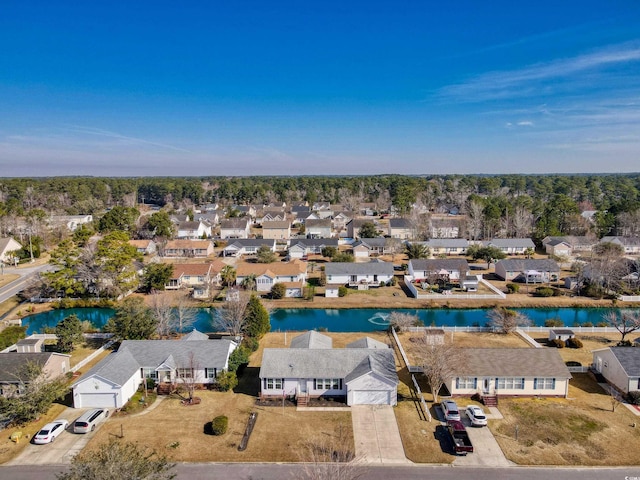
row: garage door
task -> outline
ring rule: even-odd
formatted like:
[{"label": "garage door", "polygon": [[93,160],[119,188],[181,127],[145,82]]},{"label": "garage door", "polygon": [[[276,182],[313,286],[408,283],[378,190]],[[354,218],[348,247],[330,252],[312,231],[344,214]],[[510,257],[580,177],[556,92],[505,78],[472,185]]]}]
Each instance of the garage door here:
[{"label": "garage door", "polygon": [[375,404],[382,405],[389,405],[389,392],[385,390],[386,391],[355,391],[353,398],[353,405],[371,405]]},{"label": "garage door", "polygon": [[96,408],[102,407],[103,408],[116,408],[116,397],[114,393],[106,393],[102,394],[96,393],[91,394],[81,394],[80,403],[79,408],[87,408],[89,407]]}]

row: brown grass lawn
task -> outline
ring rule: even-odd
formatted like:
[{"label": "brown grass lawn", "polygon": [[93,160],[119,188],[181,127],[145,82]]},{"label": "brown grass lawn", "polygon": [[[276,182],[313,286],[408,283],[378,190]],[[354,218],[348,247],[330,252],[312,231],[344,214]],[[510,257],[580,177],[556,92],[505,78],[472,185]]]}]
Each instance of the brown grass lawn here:
[{"label": "brown grass lawn", "polygon": [[8,274],[0,275],[0,287],[2,287],[12,282],[18,278],[19,278],[19,275],[15,274],[11,274],[7,273]]},{"label": "brown grass lawn", "polygon": [[[17,456],[24,448],[28,444],[30,440],[45,424],[58,418],[62,412],[66,409],[66,406],[57,403],[52,405],[49,411],[38,420],[22,427],[13,427],[2,431],[0,439],[0,465]],[[24,436],[28,435],[28,438],[24,437],[17,443],[12,442],[10,439],[11,434],[17,431],[22,431]]]},{"label": "brown grass lawn", "polygon": [[[110,435],[119,435],[121,424],[126,440],[137,442],[166,454],[174,461],[197,462],[208,461],[231,462],[253,461],[278,462],[297,462],[305,459],[304,454],[305,446],[311,443],[323,444],[336,437],[340,428],[353,448],[351,416],[349,412],[298,412],[292,407],[257,407],[253,396],[228,392],[198,391],[196,395],[202,398],[202,404],[187,407],[181,405],[178,399],[166,398],[152,411],[145,415],[112,418],[100,429],[87,448],[94,448],[99,444],[107,441]],[[230,419],[227,433],[218,437],[204,434],[204,425],[218,415],[226,415]],[[243,436],[249,415],[253,411],[257,412],[257,420],[246,450],[240,453],[237,448]]]},{"label": "brown grass lawn", "polygon": [[[620,333],[593,333],[589,334],[579,334],[575,336],[583,343],[583,348],[579,349],[563,348],[558,351],[564,362],[571,361],[575,361],[580,362],[583,366],[587,366],[591,364],[593,359],[592,351],[595,350],[613,346],[620,340]],[[540,344],[547,345],[547,337],[542,338],[535,338]]]},{"label": "brown grass lawn", "polygon": [[[520,464],[539,465],[636,465],[640,463],[637,453],[640,448],[640,429],[632,426],[638,419],[625,406],[619,405],[613,413],[611,399],[588,374],[574,374],[569,389],[569,399],[500,399],[499,408],[505,419],[493,421],[490,427],[508,459]],[[514,438],[517,425],[519,438]]]}]

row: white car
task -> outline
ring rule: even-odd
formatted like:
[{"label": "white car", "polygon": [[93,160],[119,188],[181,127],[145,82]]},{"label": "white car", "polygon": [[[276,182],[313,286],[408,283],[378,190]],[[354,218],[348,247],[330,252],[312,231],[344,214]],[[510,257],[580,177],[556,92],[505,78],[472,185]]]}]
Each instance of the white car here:
[{"label": "white car", "polygon": [[473,405],[467,407],[465,412],[470,421],[472,426],[477,426],[479,427],[487,425],[487,419],[484,413],[480,407]]},{"label": "white car", "polygon": [[69,422],[65,419],[58,419],[54,421],[45,425],[33,438],[33,442],[36,444],[44,444],[53,442],[67,427]]}]

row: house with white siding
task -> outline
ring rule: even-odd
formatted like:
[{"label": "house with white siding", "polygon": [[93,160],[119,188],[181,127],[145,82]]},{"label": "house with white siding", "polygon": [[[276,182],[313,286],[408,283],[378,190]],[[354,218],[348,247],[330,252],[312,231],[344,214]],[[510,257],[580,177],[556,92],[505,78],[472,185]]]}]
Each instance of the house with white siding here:
[{"label": "house with white siding", "polygon": [[[301,293],[303,287],[306,282],[307,274],[307,263],[298,260],[294,260],[286,263],[282,262],[266,263],[241,263],[236,266],[236,285],[241,285],[245,279],[251,275],[255,275],[256,289],[259,292],[269,292],[275,283],[287,283],[292,297],[294,291],[297,290]],[[297,284],[296,288],[293,284]]]},{"label": "house with white siding", "polygon": [[592,367],[599,373],[602,374],[607,381],[618,389],[620,392],[627,393],[640,390],[640,348],[624,347],[609,347],[592,351],[593,359]]},{"label": "house with white siding", "polygon": [[238,257],[244,255],[255,255],[261,246],[265,246],[275,253],[276,249],[276,243],[275,239],[238,239],[230,242],[223,250],[223,256],[228,257]]},{"label": "house with white siding", "polygon": [[152,240],[129,240],[128,243],[136,248],[137,252],[143,255],[154,255],[157,251],[157,247],[156,243]]},{"label": "house with white siding", "polygon": [[0,238],[0,262],[7,264],[14,262],[14,258],[11,252],[22,249],[22,245],[11,237],[7,237],[3,238]]},{"label": "house with white siding", "polygon": [[220,239],[245,239],[249,237],[250,231],[250,220],[246,218],[232,218],[221,221],[220,230]]},{"label": "house with white siding", "polygon": [[327,284],[338,285],[346,285],[360,289],[367,289],[371,287],[377,287],[381,284],[388,284],[393,278],[394,273],[393,264],[389,262],[377,261],[362,263],[340,262],[333,262],[325,264],[325,273]]},{"label": "house with white siding", "polygon": [[495,265],[495,273],[500,279],[508,281],[519,281],[527,283],[545,283],[558,281],[560,273],[560,267],[554,260],[548,259],[505,259],[498,261]]},{"label": "house with white siding", "polygon": [[441,259],[410,259],[408,266],[408,273],[412,280],[427,280],[431,283],[435,283],[437,279],[449,282],[459,282],[466,277],[469,270],[468,262],[464,259],[455,258],[449,259]]},{"label": "house with white siding", "polygon": [[177,238],[182,239],[198,239],[211,237],[212,229],[211,225],[207,222],[200,220],[195,221],[190,221],[180,222],[177,227]]},{"label": "house with white siding", "polygon": [[497,248],[507,255],[523,255],[528,249],[535,250],[535,243],[529,238],[495,238],[484,243],[483,245]]},{"label": "house with white siding", "polygon": [[415,229],[412,223],[409,219],[401,218],[391,218],[389,221],[388,233],[389,237],[394,238],[402,239],[404,240],[411,239],[415,236],[414,233]]},{"label": "house with white siding", "polygon": [[209,240],[170,240],[165,245],[163,249],[163,255],[166,257],[198,257],[203,258],[212,255],[214,251],[213,243]]},{"label": "house with white siding", "polygon": [[288,249],[288,256],[292,259],[299,259],[312,254],[321,254],[323,249],[327,247],[332,247],[337,249],[339,244],[338,239],[322,238],[315,239],[293,239]]},{"label": "house with white siding", "polygon": [[331,238],[332,234],[332,225],[331,220],[327,218],[328,219],[308,219],[304,221],[305,229],[305,234],[307,238]]}]

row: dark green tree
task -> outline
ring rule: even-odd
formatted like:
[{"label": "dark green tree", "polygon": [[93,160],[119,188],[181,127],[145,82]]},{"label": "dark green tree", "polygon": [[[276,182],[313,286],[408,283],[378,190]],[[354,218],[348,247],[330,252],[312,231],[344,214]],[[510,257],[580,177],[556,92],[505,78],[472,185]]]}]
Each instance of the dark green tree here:
[{"label": "dark green tree", "polygon": [[142,281],[142,290],[147,293],[155,290],[159,291],[164,290],[165,287],[169,282],[173,274],[173,264],[155,263],[150,263],[145,266]]},{"label": "dark green tree", "polygon": [[487,269],[490,265],[494,261],[506,258],[506,254],[498,248],[493,246],[489,246],[471,245],[467,250],[467,255],[471,257],[473,260],[477,260],[481,259],[487,262]]},{"label": "dark green tree", "polygon": [[49,263],[57,267],[52,271],[41,274],[50,282],[51,287],[56,293],[61,292],[67,296],[80,296],[84,294],[84,287],[77,277],[77,267],[80,261],[80,251],[76,245],[70,240],[64,240],[52,251]]},{"label": "dark green tree", "polygon": [[265,334],[269,332],[271,328],[269,314],[257,295],[252,295],[249,300],[245,313],[244,330],[245,334],[255,339],[260,339]]},{"label": "dark green tree", "polygon": [[143,299],[139,297],[127,297],[116,309],[115,315],[109,319],[104,328],[104,331],[111,333],[119,340],[144,340],[152,338],[156,333],[158,321],[153,314],[152,310],[146,306]]},{"label": "dark green tree", "polygon": [[258,250],[256,254],[256,258],[258,263],[272,263],[277,261],[277,255],[266,245],[261,245]]},{"label": "dark green tree", "polygon": [[417,243],[408,243],[405,247],[405,252],[409,259],[424,259],[429,258],[430,254],[430,249],[426,245]]},{"label": "dark green tree", "polygon": [[115,206],[109,211],[105,213],[98,223],[98,230],[101,232],[119,231],[130,232],[134,232],[136,227],[136,223],[140,213],[137,209],[131,207]]},{"label": "dark green tree", "polygon": [[271,298],[274,299],[281,299],[285,297],[286,292],[286,288],[284,284],[282,283],[275,283],[272,287],[270,293]]},{"label": "dark green tree", "polygon": [[149,218],[147,226],[150,231],[153,231],[153,234],[158,237],[164,237],[171,238],[174,233],[174,226],[167,212],[165,210],[153,213]]},{"label": "dark green tree", "polygon": [[338,252],[337,248],[332,246],[328,246],[323,248],[321,252],[323,257],[333,258]]},{"label": "dark green tree", "polygon": [[85,224],[81,224],[74,232],[72,238],[76,245],[80,247],[84,247],[93,234],[93,229]]},{"label": "dark green tree", "polygon": [[364,222],[359,230],[358,234],[360,238],[374,238],[378,236],[378,233],[376,228],[373,222]]},{"label": "dark green tree", "polygon": [[71,315],[66,317],[57,324],[55,328],[55,333],[58,338],[57,343],[57,349],[63,353],[69,353],[73,351],[74,345],[83,341],[82,323],[76,315]]}]

